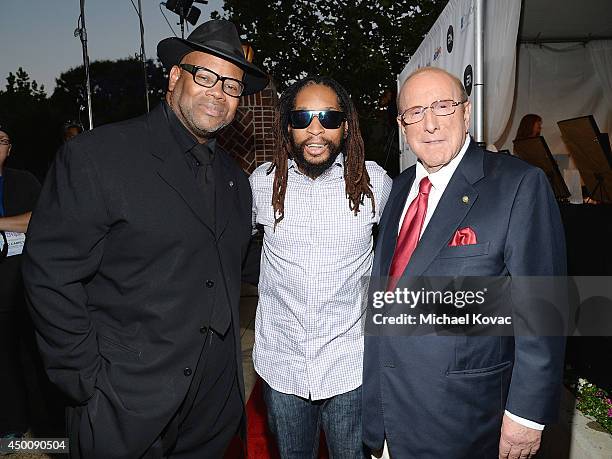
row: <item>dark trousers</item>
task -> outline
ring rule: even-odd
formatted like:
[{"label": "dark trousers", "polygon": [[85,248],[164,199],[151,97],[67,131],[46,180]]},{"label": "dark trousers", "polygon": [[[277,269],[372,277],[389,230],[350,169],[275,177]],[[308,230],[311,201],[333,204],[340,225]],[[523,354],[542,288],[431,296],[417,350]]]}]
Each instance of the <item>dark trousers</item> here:
[{"label": "dark trousers", "polygon": [[10,298],[0,295],[0,361],[2,368],[0,379],[0,397],[2,397],[2,405],[0,409],[0,436],[12,433],[23,433],[29,430],[38,437],[65,437],[64,416],[64,400],[62,395],[48,380],[35,342],[33,325],[26,311],[24,301],[18,294]]},{"label": "dark trousers", "polygon": [[233,331],[231,326],[224,338],[210,331],[198,363],[193,380],[183,403],[178,412],[170,422],[162,435],[145,455],[146,459],[170,458],[177,459],[218,459],[222,458],[230,442],[240,428],[244,414],[243,403],[238,384]]},{"label": "dark trousers", "polygon": [[0,411],[0,436],[12,433],[22,433],[28,430],[27,401],[26,397],[24,371],[20,355],[21,351],[19,332],[17,328],[16,311],[0,309],[0,359],[3,369],[0,378],[0,397],[2,397],[2,407]]},{"label": "dark trousers", "polygon": [[325,433],[329,454],[332,459],[362,459],[369,457],[362,442],[361,395],[361,387],[348,392],[326,399],[314,401],[289,394],[284,394],[273,389],[266,383],[264,387],[264,399],[266,404],[268,417],[268,425],[276,440],[281,459],[314,459],[318,458],[319,438],[321,427]]}]

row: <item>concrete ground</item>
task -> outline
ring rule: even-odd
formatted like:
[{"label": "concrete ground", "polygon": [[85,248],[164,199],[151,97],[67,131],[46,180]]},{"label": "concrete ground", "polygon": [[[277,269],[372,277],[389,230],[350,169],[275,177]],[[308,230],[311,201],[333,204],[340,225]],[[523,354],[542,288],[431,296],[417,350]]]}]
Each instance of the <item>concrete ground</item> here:
[{"label": "concrete ground", "polygon": [[547,427],[544,432],[541,453],[536,457],[550,459],[612,459],[612,435],[605,431],[594,421],[575,409],[576,398],[564,387],[562,397],[558,423]]}]

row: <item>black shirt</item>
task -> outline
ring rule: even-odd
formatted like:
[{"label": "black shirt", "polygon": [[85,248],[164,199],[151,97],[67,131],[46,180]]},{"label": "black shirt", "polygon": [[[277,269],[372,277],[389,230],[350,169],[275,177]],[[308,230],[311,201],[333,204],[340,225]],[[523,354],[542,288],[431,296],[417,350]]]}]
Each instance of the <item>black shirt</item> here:
[{"label": "black shirt", "polygon": [[166,102],[162,100],[162,104],[172,132],[180,148],[184,152],[185,159],[190,168],[194,172],[194,176],[198,177],[199,168],[202,167],[202,163],[196,157],[193,152],[194,148],[198,147],[207,151],[210,156],[210,164],[214,161],[216,145],[216,139],[211,139],[201,145],[196,138],[186,128]]},{"label": "black shirt", "polygon": [[202,195],[215,223],[215,190],[213,168],[213,164],[215,156],[216,143],[216,139],[211,139],[204,143],[200,143],[186,128],[166,102],[164,100],[162,104],[172,132],[175,139],[184,155],[185,160],[193,174],[196,181],[202,191]]}]

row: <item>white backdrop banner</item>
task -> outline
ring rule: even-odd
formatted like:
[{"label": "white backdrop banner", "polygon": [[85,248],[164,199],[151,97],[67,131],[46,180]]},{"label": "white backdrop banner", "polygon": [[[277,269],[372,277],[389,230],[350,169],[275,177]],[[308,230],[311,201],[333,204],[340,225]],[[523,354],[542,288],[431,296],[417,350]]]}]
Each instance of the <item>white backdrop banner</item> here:
[{"label": "white backdrop banner", "polygon": [[516,48],[521,12],[521,0],[485,0],[485,4],[484,61],[485,68],[484,73],[484,102],[483,109],[485,142],[489,144],[500,138],[503,134],[511,114],[515,92],[516,58]]},{"label": "white backdrop banner", "polygon": [[[474,61],[474,0],[450,0],[447,5],[430,30],[419,47],[398,77],[398,91],[407,76],[419,68],[427,66],[433,66],[442,68],[455,75],[463,81],[470,99],[473,87]],[[400,131],[400,170],[403,170],[416,162],[416,158],[405,143]]]}]

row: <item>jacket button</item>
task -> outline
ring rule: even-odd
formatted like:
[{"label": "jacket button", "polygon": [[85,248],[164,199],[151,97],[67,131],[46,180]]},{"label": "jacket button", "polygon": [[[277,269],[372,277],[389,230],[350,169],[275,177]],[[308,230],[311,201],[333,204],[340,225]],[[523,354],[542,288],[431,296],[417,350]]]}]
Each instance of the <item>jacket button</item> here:
[{"label": "jacket button", "polygon": [[206,334],[208,330],[208,327],[204,326],[202,326],[200,327],[200,331],[202,334]]},{"label": "jacket button", "polygon": [[210,280],[207,280],[205,284],[207,288],[212,288],[214,285],[215,284],[214,281]]},{"label": "jacket button", "polygon": [[192,369],[190,367],[186,367],[183,372],[185,376],[189,377],[190,376],[192,375]]}]

